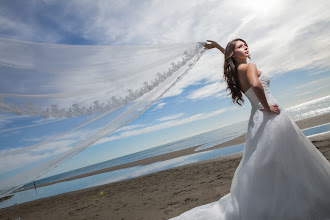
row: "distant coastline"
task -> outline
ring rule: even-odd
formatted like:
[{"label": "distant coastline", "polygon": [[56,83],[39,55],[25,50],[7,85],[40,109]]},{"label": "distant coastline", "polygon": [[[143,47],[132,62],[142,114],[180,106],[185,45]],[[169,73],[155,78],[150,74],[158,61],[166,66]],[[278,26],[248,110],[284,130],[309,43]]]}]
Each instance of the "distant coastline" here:
[{"label": "distant coastline", "polygon": [[[195,149],[202,145],[196,145],[198,146],[191,147],[186,149],[168,153],[136,161],[124,164],[103,169],[83,174],[72,177],[59,180],[43,184],[38,185],[37,188],[54,184],[62,182],[69,181],[90,176],[122,169],[142,165],[146,165],[161,161],[163,161],[175,158],[192,154],[196,153]],[[296,121],[296,123],[301,130],[312,127],[328,123],[330,123],[330,113],[325,114],[306,119]],[[212,147],[202,150],[198,151],[198,153],[202,152],[216,149],[223,148],[244,143],[245,141],[246,133],[240,136],[228,141]],[[32,189],[32,187],[27,188],[15,191],[16,192]]]}]

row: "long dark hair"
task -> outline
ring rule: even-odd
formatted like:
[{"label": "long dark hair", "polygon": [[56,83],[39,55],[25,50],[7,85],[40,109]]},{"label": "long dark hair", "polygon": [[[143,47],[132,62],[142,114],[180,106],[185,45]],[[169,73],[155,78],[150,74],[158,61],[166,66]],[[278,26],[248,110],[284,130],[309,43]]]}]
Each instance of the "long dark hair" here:
[{"label": "long dark hair", "polygon": [[247,45],[245,41],[243,39],[237,38],[228,43],[225,50],[225,57],[224,64],[223,69],[224,67],[224,73],[223,78],[227,83],[227,91],[229,88],[232,98],[232,102],[235,103],[235,101],[238,105],[242,106],[244,102],[237,75],[237,63],[233,56],[234,54],[236,41],[241,41],[245,43]]}]

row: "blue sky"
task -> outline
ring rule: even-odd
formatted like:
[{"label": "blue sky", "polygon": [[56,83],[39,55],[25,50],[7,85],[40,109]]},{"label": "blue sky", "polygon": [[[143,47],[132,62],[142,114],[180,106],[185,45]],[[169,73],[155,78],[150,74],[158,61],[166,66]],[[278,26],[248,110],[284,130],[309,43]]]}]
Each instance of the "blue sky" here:
[{"label": "blue sky", "polygon": [[[229,0],[211,1],[184,0],[154,1],[112,1],[108,0],[90,1],[55,1],[41,0],[23,1],[8,0],[0,2],[0,37],[28,41],[44,43],[85,45],[134,45],[197,42],[208,40],[215,40],[224,47],[230,39],[240,37],[247,41],[253,62],[257,64],[257,68],[271,75],[271,89],[274,96],[285,108],[330,95],[329,53],[330,15],[330,6],[327,0],[277,1],[233,1]],[[159,101],[142,115],[120,131],[101,140],[73,158],[61,167],[62,171],[99,162],[145,149],[248,119],[251,107],[247,99],[244,107],[234,106],[229,97],[226,97],[225,86],[221,80],[222,76],[223,55],[219,51],[211,50],[204,54],[189,74],[184,78]],[[21,129],[1,132],[0,151],[36,143],[61,129],[61,121],[54,123],[52,130],[45,131],[42,126],[36,126],[34,132],[39,134],[39,137],[30,135],[31,129]],[[46,157],[35,158],[30,155],[21,155],[21,163],[15,162],[9,156],[0,162],[0,172],[4,172],[10,167],[17,168]],[[24,126],[26,122],[12,118],[0,119],[0,129],[3,130]],[[63,140],[63,146],[76,143],[74,140]],[[56,153],[64,152],[68,149],[56,146]],[[35,118],[33,123],[44,123],[43,119]],[[85,136],[88,131],[86,128],[85,133],[77,133],[75,137]],[[74,124],[83,119],[75,119],[70,123]]]}]

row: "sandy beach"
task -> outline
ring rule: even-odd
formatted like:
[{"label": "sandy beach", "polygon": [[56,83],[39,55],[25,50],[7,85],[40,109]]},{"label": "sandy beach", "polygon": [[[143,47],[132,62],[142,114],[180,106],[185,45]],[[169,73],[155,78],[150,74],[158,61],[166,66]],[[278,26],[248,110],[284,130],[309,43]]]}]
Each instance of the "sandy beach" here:
[{"label": "sandy beach", "polygon": [[[95,187],[59,195],[5,208],[0,210],[0,219],[102,219],[167,219],[178,215],[194,207],[216,201],[229,192],[233,175],[242,157],[242,153],[234,154],[166,170],[130,179]],[[75,178],[79,178],[100,173],[133,166],[150,164],[159,161],[166,160],[194,153],[195,147],[150,158],[123,165],[110,168],[82,175]],[[330,132],[311,136],[310,139],[316,148],[330,161]],[[330,113],[323,115],[314,117],[296,122],[301,129],[312,127],[330,122]],[[232,140],[208,149],[209,150],[244,143],[245,139],[245,134]],[[61,181],[68,181],[73,178]]]}]

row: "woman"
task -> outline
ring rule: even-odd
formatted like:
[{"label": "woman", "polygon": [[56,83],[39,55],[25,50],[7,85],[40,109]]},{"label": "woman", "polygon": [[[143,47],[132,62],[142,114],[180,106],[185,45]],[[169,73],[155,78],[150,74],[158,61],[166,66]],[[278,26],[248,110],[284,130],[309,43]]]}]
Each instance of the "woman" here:
[{"label": "woman", "polygon": [[280,220],[306,219],[321,220],[330,219],[330,164],[327,160],[302,133],[294,122],[277,102],[270,92],[269,85],[269,76],[257,69],[255,64],[245,62],[250,56],[246,42],[241,39],[235,39],[228,43],[225,50],[213,40],[204,46],[207,49],[217,48],[225,55],[224,68],[224,76],[233,101],[240,105],[244,102],[242,93],[248,98],[252,106],[249,121],[243,157],[233,177],[230,193],[215,202],[194,208],[172,219],[200,219],[206,220],[217,219],[234,220],[238,219],[257,220],[275,219]]}]

